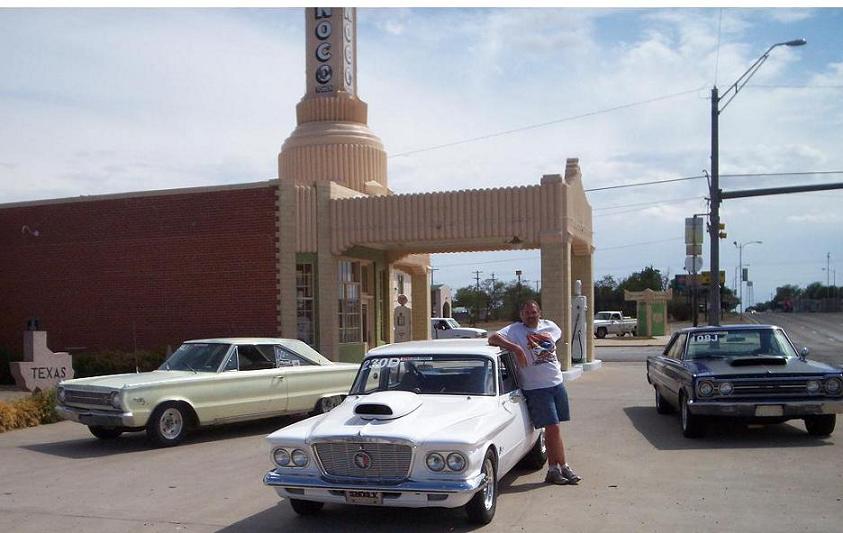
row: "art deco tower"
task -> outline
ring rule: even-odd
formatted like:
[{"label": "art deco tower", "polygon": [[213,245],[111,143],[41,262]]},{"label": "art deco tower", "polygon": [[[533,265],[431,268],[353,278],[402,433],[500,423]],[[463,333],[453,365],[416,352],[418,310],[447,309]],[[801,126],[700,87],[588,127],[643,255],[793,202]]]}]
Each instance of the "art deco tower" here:
[{"label": "art deco tower", "polygon": [[356,8],[306,8],[306,93],[297,106],[297,127],[283,145],[279,157],[279,178],[301,185],[310,185],[316,182],[332,181],[360,192],[372,195],[386,194],[387,190],[387,174],[386,155],[381,140],[367,127],[367,104],[357,96]]}]

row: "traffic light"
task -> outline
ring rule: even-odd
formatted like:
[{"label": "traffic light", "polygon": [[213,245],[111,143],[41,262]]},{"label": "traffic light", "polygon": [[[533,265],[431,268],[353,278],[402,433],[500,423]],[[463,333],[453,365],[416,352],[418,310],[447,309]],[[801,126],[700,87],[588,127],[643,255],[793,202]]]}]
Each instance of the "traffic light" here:
[{"label": "traffic light", "polygon": [[727,234],[725,230],[726,224],[721,222],[720,224],[719,222],[719,232],[718,234],[720,239],[724,239],[727,238]]}]

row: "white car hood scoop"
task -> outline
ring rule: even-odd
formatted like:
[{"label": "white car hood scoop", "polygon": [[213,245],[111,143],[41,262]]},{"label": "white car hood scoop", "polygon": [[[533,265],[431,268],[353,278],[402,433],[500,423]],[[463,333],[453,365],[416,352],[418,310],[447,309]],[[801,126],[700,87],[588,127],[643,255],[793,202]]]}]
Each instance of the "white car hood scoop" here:
[{"label": "white car hood scoop", "polygon": [[420,407],[422,403],[421,399],[416,393],[401,391],[389,391],[373,393],[362,398],[354,407],[354,413],[365,420],[389,420],[402,417],[414,411]]}]

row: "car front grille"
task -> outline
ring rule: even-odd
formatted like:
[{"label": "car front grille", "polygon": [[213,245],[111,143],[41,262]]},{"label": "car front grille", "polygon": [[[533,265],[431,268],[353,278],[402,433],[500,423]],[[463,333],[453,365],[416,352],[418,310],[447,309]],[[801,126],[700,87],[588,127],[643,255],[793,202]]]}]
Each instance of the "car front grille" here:
[{"label": "car front grille", "polygon": [[380,480],[396,482],[408,478],[412,459],[412,446],[402,444],[382,443],[331,442],[314,444],[314,449],[325,474],[336,477],[362,479],[376,478]]},{"label": "car front grille", "polygon": [[66,389],[64,404],[77,404],[110,408],[114,408],[110,402],[110,392],[97,392],[74,390]]},{"label": "car front grille", "polygon": [[821,378],[793,377],[783,377],[781,378],[745,378],[730,380],[718,380],[731,382],[735,390],[729,395],[721,398],[769,399],[815,396],[807,392],[807,382],[812,381],[822,382]]}]

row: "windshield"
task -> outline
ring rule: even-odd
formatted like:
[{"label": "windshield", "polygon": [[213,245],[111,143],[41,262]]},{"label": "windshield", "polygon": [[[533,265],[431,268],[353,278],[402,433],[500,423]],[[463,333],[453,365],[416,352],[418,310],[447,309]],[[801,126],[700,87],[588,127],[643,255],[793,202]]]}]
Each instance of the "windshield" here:
[{"label": "windshield", "polygon": [[461,327],[460,325],[455,319],[451,318],[446,320],[449,325],[452,329]]},{"label": "windshield", "polygon": [[159,370],[185,370],[197,372],[217,372],[223,360],[229,349],[230,345],[226,344],[186,343],[178,348],[159,368]]},{"label": "windshield", "polygon": [[405,391],[420,394],[489,395],[495,395],[493,363],[490,359],[483,357],[459,356],[420,356],[382,357],[367,358],[362,364],[350,394],[366,394],[382,391]]},{"label": "windshield", "polygon": [[777,356],[794,357],[798,355],[781,330],[759,330],[735,330],[699,333],[692,333],[689,338],[686,359],[759,356]]}]

